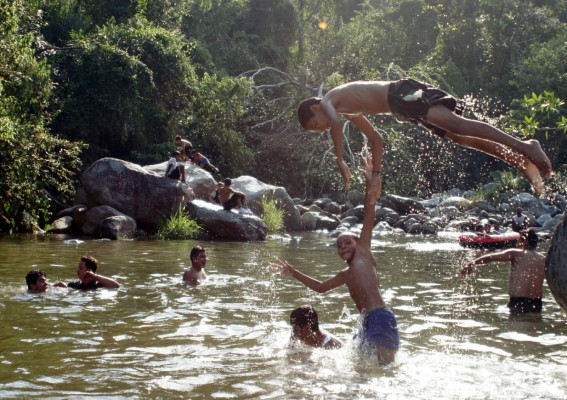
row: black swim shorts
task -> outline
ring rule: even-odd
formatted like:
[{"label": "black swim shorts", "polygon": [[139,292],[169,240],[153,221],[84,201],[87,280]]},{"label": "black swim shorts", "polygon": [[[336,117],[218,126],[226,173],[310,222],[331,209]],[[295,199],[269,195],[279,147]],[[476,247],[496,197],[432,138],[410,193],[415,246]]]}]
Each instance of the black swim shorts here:
[{"label": "black swim shorts", "polygon": [[409,78],[403,79],[390,83],[388,95],[388,102],[391,112],[397,117],[423,126],[430,130],[441,137],[444,137],[446,131],[427,122],[426,118],[429,108],[434,105],[442,105],[458,115],[462,115],[464,108],[464,102],[455,98],[447,93],[430,85]]},{"label": "black swim shorts", "polygon": [[510,313],[515,315],[518,314],[533,312],[542,312],[542,299],[535,299],[524,297],[511,297],[509,302],[507,306],[510,310]]}]

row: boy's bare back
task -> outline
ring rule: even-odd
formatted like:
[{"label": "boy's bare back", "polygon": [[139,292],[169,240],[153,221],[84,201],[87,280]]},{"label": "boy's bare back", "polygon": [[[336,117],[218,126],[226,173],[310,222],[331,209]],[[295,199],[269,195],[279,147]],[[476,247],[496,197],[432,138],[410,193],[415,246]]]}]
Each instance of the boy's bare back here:
[{"label": "boy's bare back", "polygon": [[509,280],[509,296],[514,297],[541,298],[543,293],[542,292],[543,283],[545,276],[545,256],[533,250],[527,250],[513,249],[513,256],[511,262],[511,266]]}]

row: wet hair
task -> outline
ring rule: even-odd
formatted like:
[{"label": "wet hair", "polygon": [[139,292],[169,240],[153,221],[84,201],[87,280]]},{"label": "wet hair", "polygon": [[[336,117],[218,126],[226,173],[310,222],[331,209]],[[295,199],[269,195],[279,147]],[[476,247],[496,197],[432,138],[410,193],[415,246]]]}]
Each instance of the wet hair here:
[{"label": "wet hair", "polygon": [[311,97],[300,102],[297,111],[298,119],[303,128],[307,129],[306,124],[313,118],[314,114],[310,107],[314,105],[320,104],[322,98],[316,97]]},{"label": "wet hair", "polygon": [[206,251],[206,249],[204,247],[200,246],[197,246],[193,247],[190,253],[190,257],[191,261],[195,258],[197,258],[201,253]]},{"label": "wet hair", "polygon": [[182,136],[178,135],[175,137],[175,141],[181,141],[181,137]]},{"label": "wet hair", "polygon": [[171,156],[174,157],[180,156],[182,154],[178,151],[172,151]]},{"label": "wet hair", "polygon": [[535,250],[537,247],[538,241],[538,237],[536,233],[533,229],[528,229],[528,230],[521,233],[522,239],[525,240],[525,248],[529,250]]},{"label": "wet hair", "polygon": [[308,326],[314,331],[319,331],[318,319],[318,315],[314,308],[307,305],[303,305],[293,310],[290,315],[290,325],[295,326],[301,327]]},{"label": "wet hair", "polygon": [[85,256],[81,257],[80,261],[84,263],[86,267],[94,273],[96,272],[98,265],[98,264],[97,260],[93,257],[89,256]]},{"label": "wet hair", "polygon": [[225,178],[224,181],[224,185],[229,186],[232,184],[232,180],[229,178]]},{"label": "wet hair", "polygon": [[338,239],[342,237],[350,237],[355,240],[357,241],[360,239],[359,235],[356,234],[350,231],[346,231],[339,234],[338,238],[337,236],[337,241],[338,243]]},{"label": "wet hair", "polygon": [[31,270],[26,276],[26,282],[29,290],[30,288],[31,290],[31,285],[36,283],[37,281],[41,276],[46,277],[46,273],[42,270]]}]

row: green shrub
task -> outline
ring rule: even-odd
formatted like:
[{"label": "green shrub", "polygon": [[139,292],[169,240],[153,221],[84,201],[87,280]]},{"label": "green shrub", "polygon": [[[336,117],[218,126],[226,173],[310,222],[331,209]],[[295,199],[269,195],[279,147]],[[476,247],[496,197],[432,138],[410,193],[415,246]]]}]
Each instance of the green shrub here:
[{"label": "green shrub", "polygon": [[272,233],[277,232],[281,232],[284,227],[284,210],[278,207],[277,201],[272,198],[262,197],[260,201],[263,211],[262,219],[268,228],[268,231]]},{"label": "green shrub", "polygon": [[164,222],[159,228],[156,236],[160,239],[169,240],[192,239],[197,237],[201,230],[200,226],[193,220],[189,218],[187,214],[180,209]]}]

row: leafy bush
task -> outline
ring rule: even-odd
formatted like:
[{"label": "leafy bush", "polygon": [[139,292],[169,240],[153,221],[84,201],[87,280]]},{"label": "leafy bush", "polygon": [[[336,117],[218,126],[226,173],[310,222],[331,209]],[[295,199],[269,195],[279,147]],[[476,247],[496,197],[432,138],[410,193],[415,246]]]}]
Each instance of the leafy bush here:
[{"label": "leafy bush", "polygon": [[278,207],[277,201],[272,198],[262,197],[260,201],[263,211],[262,219],[268,228],[268,231],[272,233],[277,232],[281,232],[284,227],[284,223],[283,219],[284,215],[284,210]]},{"label": "leafy bush", "polygon": [[159,228],[156,236],[161,239],[168,240],[174,240],[193,239],[197,237],[201,230],[200,226],[193,220],[188,217],[181,208],[164,222]]}]

